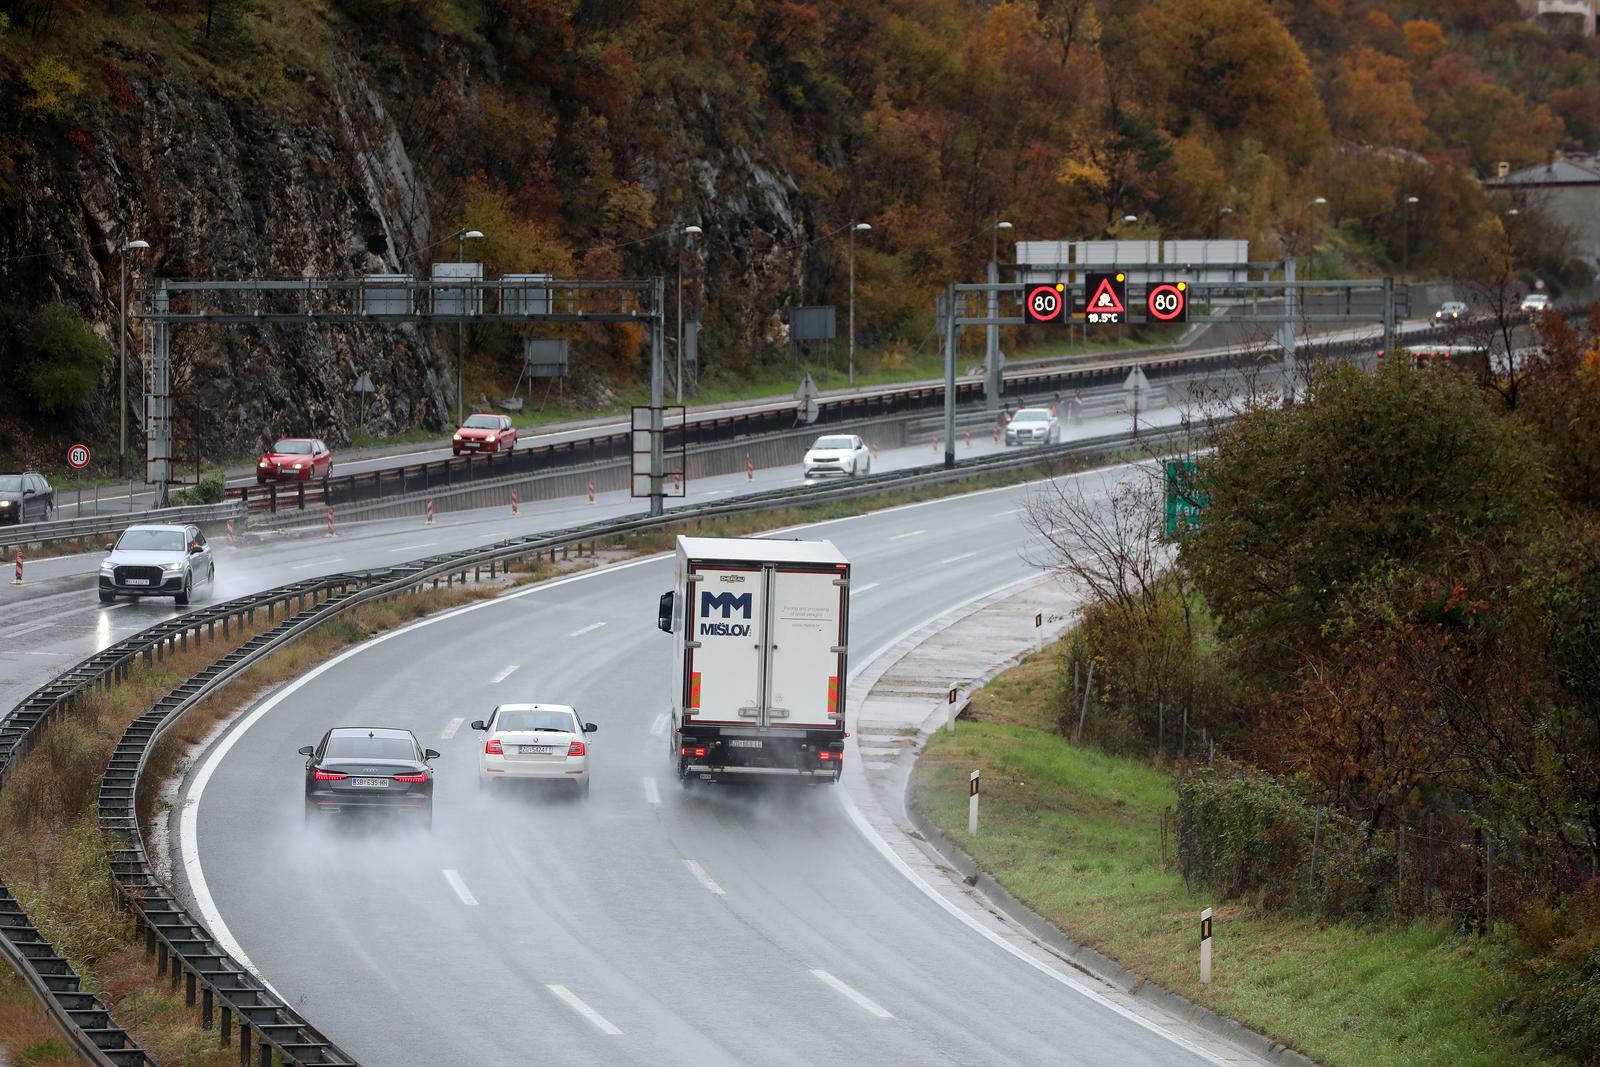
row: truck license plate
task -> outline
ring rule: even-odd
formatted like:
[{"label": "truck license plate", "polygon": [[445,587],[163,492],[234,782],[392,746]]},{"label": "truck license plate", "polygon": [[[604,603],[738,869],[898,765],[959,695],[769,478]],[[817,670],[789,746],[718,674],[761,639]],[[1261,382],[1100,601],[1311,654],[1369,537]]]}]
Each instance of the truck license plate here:
[{"label": "truck license plate", "polygon": [[371,788],[388,788],[390,779],[378,777],[358,777],[351,779],[351,784],[356,787]]},{"label": "truck license plate", "polygon": [[729,741],[730,747],[754,748],[763,748],[763,741],[758,739],[734,739]]}]

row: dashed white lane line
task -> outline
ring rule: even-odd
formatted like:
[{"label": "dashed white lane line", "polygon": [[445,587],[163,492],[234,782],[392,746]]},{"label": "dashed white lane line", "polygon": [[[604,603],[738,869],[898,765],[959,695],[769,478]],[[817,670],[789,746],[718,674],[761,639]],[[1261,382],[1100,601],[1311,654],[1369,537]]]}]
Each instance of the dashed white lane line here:
[{"label": "dashed white lane line", "polygon": [[695,860],[684,858],[683,862],[693,876],[709,891],[715,895],[725,895],[724,891],[704,870]]},{"label": "dashed white lane line", "polygon": [[421,548],[430,547],[437,542],[425,542],[397,547],[387,550],[391,553],[398,553],[410,551]]},{"label": "dashed white lane line", "polygon": [[607,625],[607,622],[597,622],[572,632],[567,636],[572,637],[581,636],[599,629]]},{"label": "dashed white lane line", "polygon": [[502,682],[518,669],[520,665],[512,665],[507,667],[489,680],[489,684],[498,684]]},{"label": "dashed white lane line", "polygon": [[478,906],[478,901],[470,891],[457,871],[453,869],[442,869],[443,876],[464,904],[468,906]]},{"label": "dashed white lane line", "polygon": [[669,722],[669,717],[667,713],[659,713],[653,721],[650,730],[651,735],[659,736],[664,733]]},{"label": "dashed white lane line", "polygon": [[16,629],[0,632],[0,636],[11,637],[16,637],[35,632],[56,624],[53,620],[38,623]]},{"label": "dashed white lane line", "polygon": [[939,560],[939,566],[951,564],[975,557],[979,553],[975,552],[965,553]]},{"label": "dashed white lane line", "polygon": [[896,535],[891,535],[887,540],[898,540],[918,536],[926,533],[926,530],[919,529],[919,530],[912,531]]},{"label": "dashed white lane line", "polygon": [[1024,513],[1027,509],[1025,508],[1015,508],[1005,511],[999,512],[998,515],[1004,516]]},{"label": "dashed white lane line", "polygon": [[890,1019],[895,1017],[875,1002],[825,970],[812,968],[811,972],[816,978],[856,1003],[871,1014],[879,1018]]},{"label": "dashed white lane line", "polygon": [[604,1033],[613,1036],[622,1035],[623,1031],[606,1019],[565,986],[558,984],[548,984],[547,989]]},{"label": "dashed white lane line", "polygon": [[462,717],[451,718],[447,724],[441,735],[441,739],[447,740],[452,739],[464,721]]},{"label": "dashed white lane line", "polygon": [[853,588],[851,592],[854,595],[858,595],[879,587],[881,583],[877,582],[873,582],[862,586]]},{"label": "dashed white lane line", "polygon": [[643,780],[643,786],[646,799],[648,803],[654,806],[659,806],[661,802],[659,790],[656,780],[652,777],[645,777]]},{"label": "dashed white lane line", "polygon": [[293,566],[288,569],[307,569],[344,561],[342,557],[336,558],[321,560]]}]

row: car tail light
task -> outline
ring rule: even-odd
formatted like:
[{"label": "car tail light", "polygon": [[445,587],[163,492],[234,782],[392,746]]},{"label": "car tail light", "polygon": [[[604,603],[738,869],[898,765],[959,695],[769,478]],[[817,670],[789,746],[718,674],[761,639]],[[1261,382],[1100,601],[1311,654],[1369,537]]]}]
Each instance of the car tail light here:
[{"label": "car tail light", "polygon": [[571,757],[586,755],[586,746],[585,742],[575,740],[570,743],[567,755]]},{"label": "car tail light", "polygon": [[334,781],[346,779],[349,776],[343,773],[325,771],[317,768],[314,772],[314,780],[323,781]]},{"label": "car tail light", "polygon": [[684,744],[680,746],[680,756],[701,758],[705,757],[707,753],[707,749],[704,745]]},{"label": "car tail light", "polygon": [[486,742],[484,750],[485,754],[499,755],[503,755],[503,749],[500,740],[496,739],[492,739]]},{"label": "car tail light", "polygon": [[398,782],[417,783],[424,783],[428,780],[426,773],[416,773],[414,774],[399,774],[394,776],[394,780]]}]

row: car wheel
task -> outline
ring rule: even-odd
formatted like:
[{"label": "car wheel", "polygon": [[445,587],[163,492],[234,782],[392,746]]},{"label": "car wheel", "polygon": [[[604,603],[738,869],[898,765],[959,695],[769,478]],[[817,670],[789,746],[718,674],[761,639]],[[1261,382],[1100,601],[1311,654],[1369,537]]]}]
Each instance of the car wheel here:
[{"label": "car wheel", "polygon": [[578,795],[580,799],[588,799],[590,792],[590,780],[586,775],[578,785]]},{"label": "car wheel", "polygon": [[182,606],[187,606],[190,602],[192,590],[192,578],[186,576],[183,588],[180,592],[174,595],[174,599],[175,605]]},{"label": "car wheel", "polygon": [[863,470],[863,474],[870,474],[871,470],[871,460],[869,457],[866,461],[866,464]]},{"label": "car wheel", "polygon": [[422,821],[422,825],[425,831],[431,831],[433,824],[433,807],[431,801],[424,810]]},{"label": "car wheel", "polygon": [[849,474],[852,479],[857,476],[859,472],[858,467],[858,461],[853,458],[851,468]]},{"label": "car wheel", "polygon": [[99,590],[99,599],[101,603],[110,603],[116,600],[116,593],[108,590]]},{"label": "car wheel", "polygon": [[304,804],[303,823],[306,827],[310,827],[313,823],[316,817],[314,813],[314,807],[309,803]]}]

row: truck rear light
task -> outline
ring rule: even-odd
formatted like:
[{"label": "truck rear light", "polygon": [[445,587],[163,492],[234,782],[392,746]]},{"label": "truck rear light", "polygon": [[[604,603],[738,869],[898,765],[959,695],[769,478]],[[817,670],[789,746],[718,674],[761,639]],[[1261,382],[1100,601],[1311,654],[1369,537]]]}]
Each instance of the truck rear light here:
[{"label": "truck rear light", "polygon": [[586,746],[585,742],[576,740],[571,742],[567,753],[568,757],[573,757],[584,756],[586,753]]},{"label": "truck rear light", "polygon": [[707,749],[705,745],[686,744],[680,745],[680,755],[687,757],[704,758],[707,753]]},{"label": "truck rear light", "polygon": [[314,772],[314,780],[321,781],[334,781],[347,779],[348,775],[341,773],[324,771],[317,768]]},{"label": "truck rear light", "polygon": [[503,749],[500,740],[496,739],[492,739],[486,742],[484,750],[485,754],[499,755],[503,755]]},{"label": "truck rear light", "polygon": [[839,752],[823,750],[817,753],[819,760],[823,762],[838,762],[842,761],[843,753]]},{"label": "truck rear light", "polygon": [[417,783],[425,783],[427,779],[426,773],[417,773],[415,774],[398,774],[394,776],[394,780],[398,782]]}]

